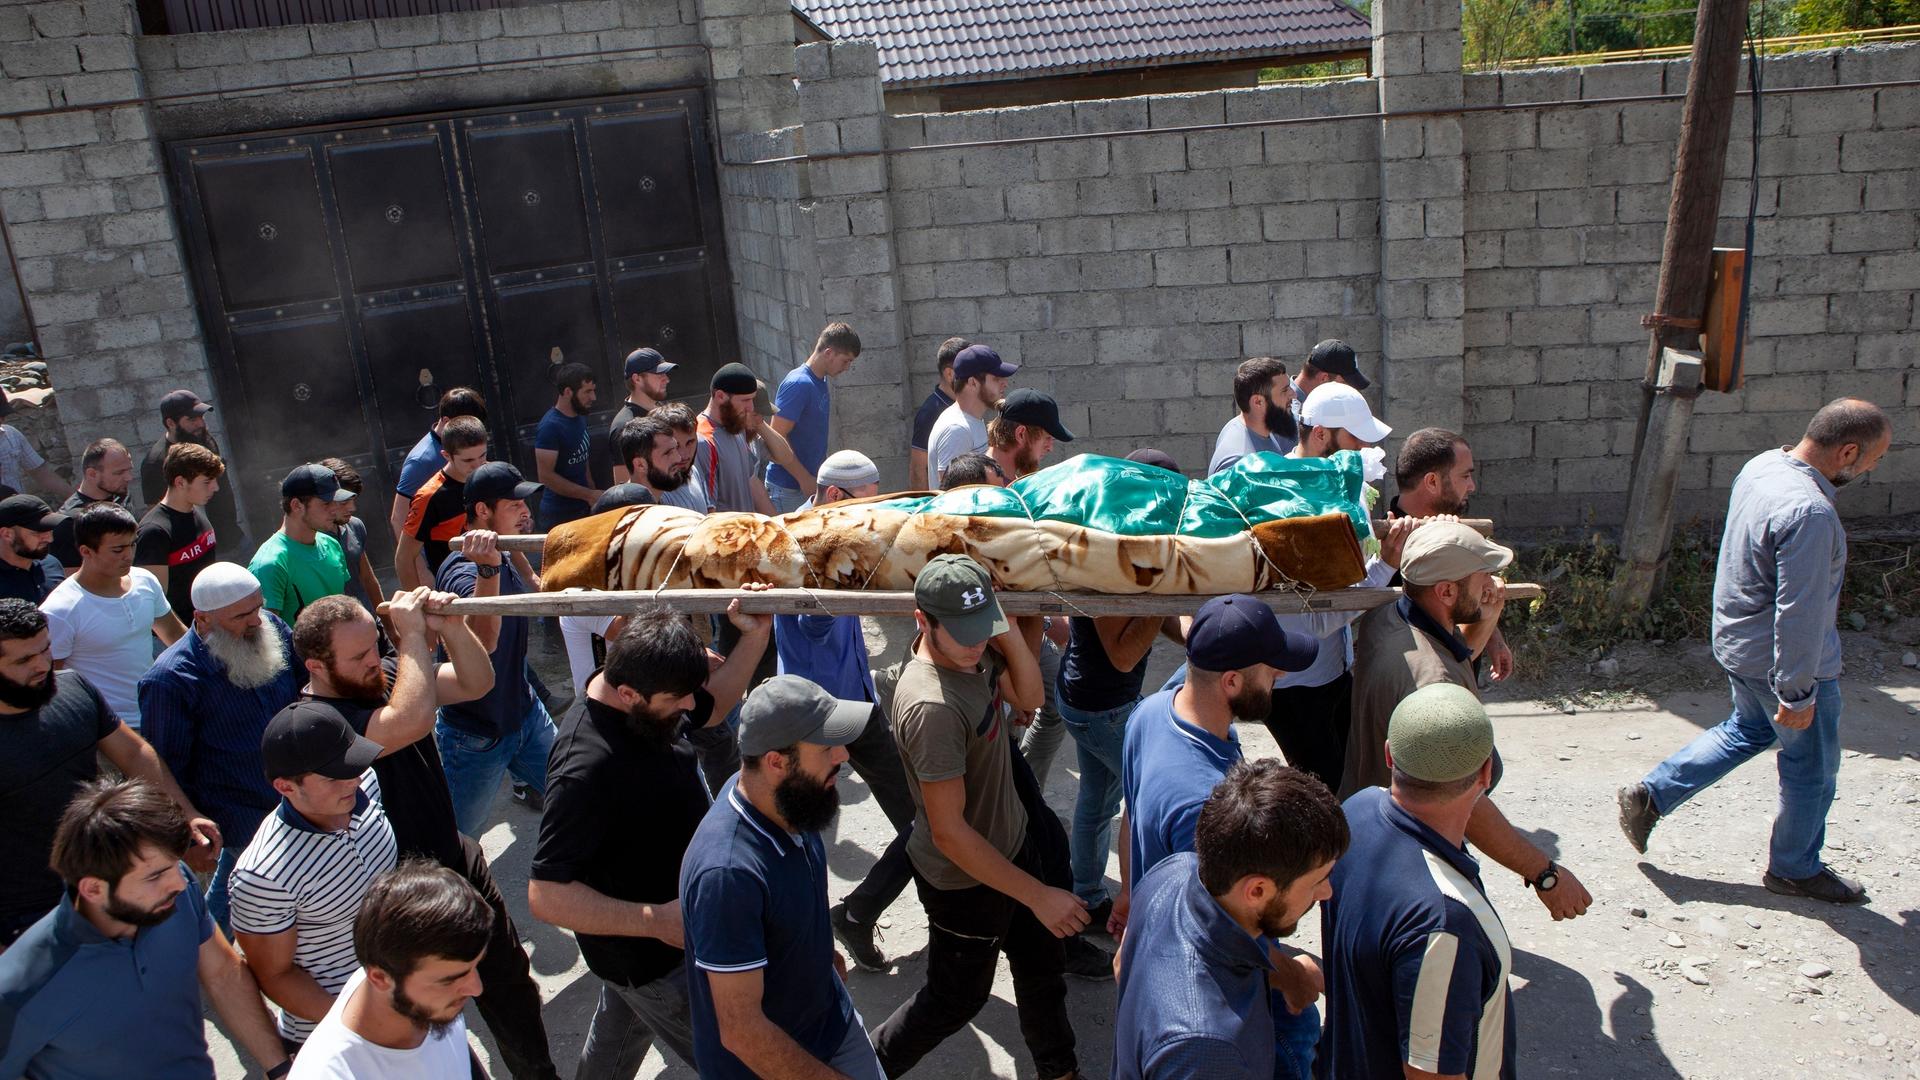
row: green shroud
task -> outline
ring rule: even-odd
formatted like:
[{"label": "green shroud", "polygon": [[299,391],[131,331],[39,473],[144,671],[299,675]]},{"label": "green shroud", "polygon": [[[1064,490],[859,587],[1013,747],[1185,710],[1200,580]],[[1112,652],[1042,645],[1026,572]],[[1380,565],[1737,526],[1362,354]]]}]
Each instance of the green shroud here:
[{"label": "green shroud", "polygon": [[1372,537],[1364,496],[1363,459],[1353,451],[1340,451],[1329,458],[1299,459],[1268,452],[1250,454],[1204,480],[1193,480],[1161,468],[1112,457],[1083,454],[1015,481],[1007,487],[971,486],[933,495],[891,500],[880,506],[916,513],[927,512],[965,516],[1011,517],[1061,521],[1127,536],[1176,534],[1201,538],[1224,538],[1268,521],[1333,513],[1346,513],[1363,543]]}]

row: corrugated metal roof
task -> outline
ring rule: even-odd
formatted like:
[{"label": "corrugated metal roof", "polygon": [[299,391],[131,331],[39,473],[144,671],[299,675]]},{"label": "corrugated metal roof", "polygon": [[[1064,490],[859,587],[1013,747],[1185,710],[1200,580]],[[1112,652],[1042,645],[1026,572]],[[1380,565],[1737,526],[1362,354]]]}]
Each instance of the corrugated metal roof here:
[{"label": "corrugated metal roof", "polygon": [[796,0],[793,6],[837,40],[876,39],[883,83],[890,88],[1029,78],[1099,68],[1122,68],[1368,48],[1371,37],[1369,19],[1339,0],[883,0]]}]

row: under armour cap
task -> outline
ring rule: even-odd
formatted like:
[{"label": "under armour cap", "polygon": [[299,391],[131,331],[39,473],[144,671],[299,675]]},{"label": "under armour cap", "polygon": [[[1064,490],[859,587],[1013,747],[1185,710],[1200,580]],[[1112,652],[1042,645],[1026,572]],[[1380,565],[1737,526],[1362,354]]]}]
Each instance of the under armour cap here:
[{"label": "under armour cap", "polygon": [[1470,690],[1453,683],[1435,683],[1418,689],[1401,700],[1390,716],[1387,740],[1395,768],[1416,779],[1433,783],[1456,781],[1478,770],[1494,752],[1494,733],[1488,713]]},{"label": "under armour cap", "polygon": [[803,743],[842,747],[861,735],[874,710],[872,702],[836,699],[812,681],[797,675],[785,674],[772,677],[749,694],[741,708],[737,736],[740,754],[751,757]]},{"label": "under armour cap", "polygon": [[207,566],[195,578],[190,589],[190,599],[194,612],[216,612],[244,600],[261,594],[261,585],[253,573],[244,566],[231,562],[216,562]]},{"label": "under armour cap", "polygon": [[932,559],[917,575],[914,590],[916,607],[938,622],[960,645],[972,647],[1008,631],[1008,623],[998,603],[987,571],[968,556],[957,554],[943,554]]},{"label": "under armour cap", "polygon": [[669,362],[655,349],[643,347],[634,350],[626,357],[624,370],[627,376],[655,373],[666,375],[679,365]]},{"label": "under armour cap", "polygon": [[1358,390],[1366,390],[1371,384],[1358,370],[1355,352],[1349,344],[1338,339],[1326,339],[1315,345],[1311,351],[1307,360],[1308,365],[1331,375],[1339,376],[1348,385]]},{"label": "under armour cap", "polygon": [[1358,390],[1349,385],[1327,382],[1314,387],[1301,407],[1300,421],[1305,426],[1338,429],[1347,431],[1362,442],[1376,444],[1383,442],[1393,429],[1373,416],[1369,406]]},{"label": "under armour cap", "polygon": [[358,779],[382,753],[381,745],[356,733],[335,705],[309,698],[292,703],[275,714],[263,732],[261,749],[266,775],[271,780],[314,774],[337,780]]},{"label": "under armour cap", "polygon": [[760,383],[754,372],[743,364],[734,361],[723,366],[713,375],[711,382],[711,389],[734,395],[755,393],[759,389]]},{"label": "under armour cap", "polygon": [[1312,637],[1284,629],[1269,606],[1247,593],[1216,597],[1205,604],[1196,615],[1188,633],[1188,661],[1193,668],[1218,673],[1238,670],[1262,663],[1284,672],[1300,672],[1310,668],[1318,654],[1319,643]]},{"label": "under armour cap", "polygon": [[1495,544],[1471,527],[1460,522],[1430,521],[1417,527],[1406,540],[1401,559],[1401,575],[1406,583],[1423,586],[1462,580],[1479,571],[1494,572],[1511,564],[1514,554],[1511,549]]}]

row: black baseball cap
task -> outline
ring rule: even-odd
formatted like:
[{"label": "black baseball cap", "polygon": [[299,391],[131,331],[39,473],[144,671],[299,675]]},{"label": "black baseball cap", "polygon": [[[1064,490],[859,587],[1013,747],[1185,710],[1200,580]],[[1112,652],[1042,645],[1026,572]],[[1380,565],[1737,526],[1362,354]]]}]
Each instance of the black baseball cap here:
[{"label": "black baseball cap", "polygon": [[525,480],[517,468],[507,462],[491,461],[480,466],[469,476],[464,486],[464,504],[469,509],[481,503],[490,503],[502,500],[529,500],[542,490],[543,485]]},{"label": "black baseball cap", "polygon": [[1019,388],[1007,394],[999,414],[1002,419],[1012,423],[1043,428],[1061,442],[1071,442],[1075,437],[1061,422],[1056,401],[1048,394],[1029,388]]},{"label": "black baseball cap", "polygon": [[282,499],[298,498],[303,499],[322,499],[334,503],[350,501],[356,497],[354,493],[341,487],[334,472],[323,465],[308,463],[296,467],[289,472],[283,480],[280,489]]},{"label": "black baseball cap", "polygon": [[160,399],[159,410],[163,419],[177,420],[190,415],[203,415],[214,407],[189,390],[179,389],[168,393]]},{"label": "black baseball cap", "polygon": [[1338,339],[1326,339],[1315,345],[1309,355],[1307,363],[1318,370],[1341,377],[1345,383],[1357,390],[1366,390],[1371,384],[1358,370],[1355,353],[1351,346]]},{"label": "black baseball cap", "polygon": [[1004,378],[1012,377],[1019,370],[1017,365],[1006,363],[995,350],[988,346],[976,344],[963,349],[956,357],[953,368],[953,379],[956,386],[971,377],[989,375]]},{"label": "black baseball cap", "polygon": [[0,527],[18,527],[40,532],[52,531],[57,526],[68,519],[69,515],[52,509],[45,501],[34,495],[21,493],[12,495],[0,500]]},{"label": "black baseball cap", "polygon": [[678,365],[667,361],[657,350],[643,346],[629,353],[625,360],[625,374],[629,376],[653,373],[666,374],[675,369]]},{"label": "black baseball cap", "polygon": [[643,505],[650,505],[658,502],[644,485],[629,482],[612,486],[604,490],[592,506],[591,513],[600,514],[611,510]]},{"label": "black baseball cap", "polygon": [[261,752],[268,780],[294,777],[312,773],[339,780],[357,779],[382,753],[381,745],[356,733],[336,706],[317,700],[299,700],[278,711],[270,721],[262,735]]},{"label": "black baseball cap", "polygon": [[732,362],[721,367],[712,377],[711,388],[732,395],[755,393],[760,387],[759,379],[749,367],[737,362]]},{"label": "black baseball cap", "polygon": [[1205,604],[1195,617],[1188,634],[1188,659],[1191,667],[1217,673],[1242,669],[1257,664],[1266,664],[1284,672],[1301,672],[1311,666],[1318,654],[1319,643],[1312,637],[1284,629],[1271,609],[1260,600],[1246,593],[1217,597]]}]

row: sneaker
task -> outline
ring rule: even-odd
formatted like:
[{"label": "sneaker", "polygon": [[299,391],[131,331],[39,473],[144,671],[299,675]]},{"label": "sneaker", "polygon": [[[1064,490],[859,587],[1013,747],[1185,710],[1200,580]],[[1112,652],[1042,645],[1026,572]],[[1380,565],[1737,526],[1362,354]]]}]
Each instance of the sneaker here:
[{"label": "sneaker", "polygon": [[1790,879],[1768,872],[1763,875],[1763,883],[1769,891],[1780,895],[1806,897],[1834,904],[1854,904],[1866,900],[1866,892],[1860,884],[1837,873],[1828,867],[1823,867],[1819,873],[1806,878]]},{"label": "sneaker", "polygon": [[859,923],[851,918],[844,903],[832,905],[829,912],[830,922],[834,937],[847,951],[851,960],[861,970],[879,972],[887,971],[888,963],[873,941],[877,932],[874,926]]},{"label": "sneaker", "polygon": [[1091,905],[1088,909],[1089,918],[1088,925],[1079,933],[1106,935],[1108,922],[1113,910],[1113,901],[1108,898],[1095,905]]},{"label": "sneaker", "polygon": [[542,793],[527,784],[516,781],[512,785],[512,798],[525,806],[534,813],[541,813],[544,809],[544,797]]},{"label": "sneaker", "polygon": [[1636,852],[1645,853],[1650,832],[1660,815],[1652,800],[1650,791],[1643,782],[1619,789],[1617,796],[1619,808],[1619,824],[1627,839]]},{"label": "sneaker", "polygon": [[1065,974],[1090,979],[1109,980],[1113,978],[1112,955],[1076,934],[1063,939],[1065,954]]}]

